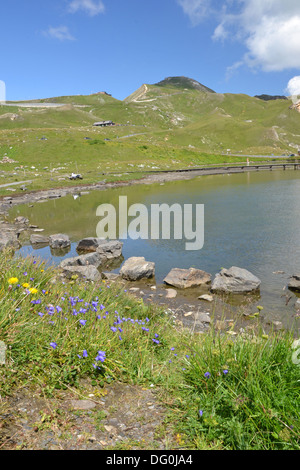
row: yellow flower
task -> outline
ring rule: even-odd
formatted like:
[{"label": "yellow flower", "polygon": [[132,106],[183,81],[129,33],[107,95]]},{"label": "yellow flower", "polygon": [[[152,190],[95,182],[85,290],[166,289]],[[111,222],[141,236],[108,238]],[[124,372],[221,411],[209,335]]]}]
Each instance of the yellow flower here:
[{"label": "yellow flower", "polygon": [[31,286],[27,283],[24,283],[22,286],[25,288],[29,288]]},{"label": "yellow flower", "polygon": [[42,273],[45,271],[42,269],[41,272]]},{"label": "yellow flower", "polygon": [[18,278],[15,278],[13,277],[9,279],[8,282],[8,283],[12,285],[13,284],[19,283],[17,282],[19,281]]},{"label": "yellow flower", "polygon": [[39,291],[35,288],[30,288],[29,291],[31,294],[34,294],[38,292]]}]

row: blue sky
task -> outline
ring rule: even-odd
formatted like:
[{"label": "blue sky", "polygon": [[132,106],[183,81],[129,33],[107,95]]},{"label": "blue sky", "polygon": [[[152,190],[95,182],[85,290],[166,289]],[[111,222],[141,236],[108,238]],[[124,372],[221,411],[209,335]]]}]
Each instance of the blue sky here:
[{"label": "blue sky", "polygon": [[64,95],[88,94],[99,91],[107,91],[118,99],[123,99],[144,83],[152,84],[169,76],[183,75],[195,79],[218,92],[257,94],[289,94],[300,91],[300,0],[50,0],[6,0],[1,3],[1,28],[0,33],[1,51],[0,79],[6,83],[6,100],[30,99]]}]

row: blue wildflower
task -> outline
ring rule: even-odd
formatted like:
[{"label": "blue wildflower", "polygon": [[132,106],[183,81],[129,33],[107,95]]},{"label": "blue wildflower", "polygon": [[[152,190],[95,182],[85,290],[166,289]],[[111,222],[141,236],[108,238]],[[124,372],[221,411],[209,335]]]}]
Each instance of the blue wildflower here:
[{"label": "blue wildflower", "polygon": [[106,353],[102,351],[98,351],[98,354],[95,360],[99,362],[103,362],[102,363],[105,361],[106,357]]}]

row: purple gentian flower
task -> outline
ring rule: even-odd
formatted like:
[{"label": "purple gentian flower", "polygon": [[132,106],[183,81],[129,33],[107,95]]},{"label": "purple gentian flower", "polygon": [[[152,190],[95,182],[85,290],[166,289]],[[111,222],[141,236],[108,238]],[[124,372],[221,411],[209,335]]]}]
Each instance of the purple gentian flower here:
[{"label": "purple gentian flower", "polygon": [[82,326],[86,326],[85,325],[87,321],[88,320],[80,320],[79,322]]},{"label": "purple gentian flower", "polygon": [[56,349],[57,345],[57,343],[53,342],[51,342],[50,345],[53,349]]},{"label": "purple gentian flower", "polygon": [[207,371],[204,375],[205,378],[210,378],[211,376],[212,375],[208,372]]},{"label": "purple gentian flower", "polygon": [[95,360],[97,361],[104,362],[106,358],[106,353],[102,351],[98,351],[98,354]]}]

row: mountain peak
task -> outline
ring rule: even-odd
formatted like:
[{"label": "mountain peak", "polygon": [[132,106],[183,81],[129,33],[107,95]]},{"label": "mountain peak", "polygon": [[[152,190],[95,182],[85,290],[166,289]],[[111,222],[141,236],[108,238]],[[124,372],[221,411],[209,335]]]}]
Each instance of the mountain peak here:
[{"label": "mountain peak", "polygon": [[203,85],[197,81],[187,77],[182,76],[178,77],[168,77],[161,81],[153,85],[156,85],[154,86],[166,87],[170,86],[179,88],[194,89],[204,92],[215,93],[213,90]]}]

